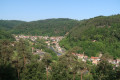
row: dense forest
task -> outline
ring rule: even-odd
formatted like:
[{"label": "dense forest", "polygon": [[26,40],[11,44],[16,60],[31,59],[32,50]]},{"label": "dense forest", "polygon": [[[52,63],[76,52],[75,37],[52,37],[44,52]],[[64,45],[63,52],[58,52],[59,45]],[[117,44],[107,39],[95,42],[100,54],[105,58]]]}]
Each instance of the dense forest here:
[{"label": "dense forest", "polygon": [[75,52],[79,53],[83,53],[83,51],[86,55],[91,56],[96,56],[100,53],[107,53],[115,57],[120,57],[120,51],[119,53],[120,49],[120,15],[115,15],[111,16],[100,16],[86,20],[83,20],[81,24],[78,26],[73,28],[69,33],[69,35],[65,36],[67,37],[63,39],[60,43],[60,45],[67,49],[68,50],[69,50],[77,46],[78,47],[79,47],[78,51]]},{"label": "dense forest", "polygon": [[79,23],[77,22],[79,21],[70,19],[64,18],[61,18],[57,19],[49,19],[36,21],[28,22],[25,23],[17,26],[13,29],[12,33],[15,34],[20,34],[31,35],[35,35],[50,36],[63,36],[68,32],[70,32],[68,31]]},{"label": "dense forest", "polygon": [[24,21],[12,20],[0,20],[0,30],[11,30],[12,29],[16,26],[21,24],[25,22]]}]

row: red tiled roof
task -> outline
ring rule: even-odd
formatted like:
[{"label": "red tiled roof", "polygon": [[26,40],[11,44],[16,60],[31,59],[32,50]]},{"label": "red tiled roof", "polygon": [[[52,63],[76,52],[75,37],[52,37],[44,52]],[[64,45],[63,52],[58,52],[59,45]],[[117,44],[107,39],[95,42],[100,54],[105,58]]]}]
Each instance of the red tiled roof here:
[{"label": "red tiled roof", "polygon": [[83,56],[86,58],[88,58],[88,56]]},{"label": "red tiled roof", "polygon": [[77,53],[72,53],[74,55]]},{"label": "red tiled roof", "polygon": [[99,57],[91,57],[91,59],[99,59]]}]

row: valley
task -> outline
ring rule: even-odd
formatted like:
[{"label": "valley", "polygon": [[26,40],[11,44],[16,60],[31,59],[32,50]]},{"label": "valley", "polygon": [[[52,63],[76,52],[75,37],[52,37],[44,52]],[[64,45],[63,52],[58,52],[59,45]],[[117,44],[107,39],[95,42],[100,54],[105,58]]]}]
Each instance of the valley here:
[{"label": "valley", "polygon": [[[118,14],[119,15],[103,16],[98,16],[93,18],[82,20],[77,20],[65,18],[52,19],[48,19],[28,22],[23,21],[5,20],[1,20],[0,23],[0,76],[0,80],[2,76],[2,79],[9,80],[8,78],[10,77],[14,80],[69,80],[100,80],[108,80],[106,79],[113,80],[119,80],[120,78],[118,75],[120,74],[120,15]],[[4,78],[3,74],[4,74],[8,75]]]},{"label": "valley", "polygon": [[[48,36],[25,36],[25,35],[14,35],[15,38],[16,39],[16,41],[19,41],[20,39],[29,40],[32,44],[36,44],[37,40],[41,40],[41,39],[45,41],[46,44],[46,43],[48,48],[49,48],[54,51],[57,55],[60,55],[65,53],[65,50],[64,49],[60,47],[59,42],[61,40],[64,38],[63,36],[57,36],[57,37],[48,37]],[[42,49],[40,50],[39,49],[36,50],[36,52],[39,52],[37,53],[38,54],[38,53],[43,53],[42,51]],[[33,52],[35,48],[33,47],[32,49],[33,49],[32,52],[34,54],[34,52]],[[46,53],[44,52],[44,53]]]}]

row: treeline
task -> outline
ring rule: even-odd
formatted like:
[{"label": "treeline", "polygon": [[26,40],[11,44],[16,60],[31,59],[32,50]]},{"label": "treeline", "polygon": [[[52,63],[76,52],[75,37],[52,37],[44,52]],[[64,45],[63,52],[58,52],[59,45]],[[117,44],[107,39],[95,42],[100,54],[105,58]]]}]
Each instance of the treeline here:
[{"label": "treeline", "polygon": [[74,27],[74,26],[78,25],[78,21],[76,20],[69,19],[65,18],[60,18],[58,19],[49,19],[36,21],[28,22],[22,24],[15,27],[12,32],[14,34],[20,34],[31,35],[35,35],[50,36],[63,36],[68,32],[70,32],[68,31]]},{"label": "treeline", "polygon": [[119,58],[120,56],[120,52],[119,54],[120,48],[120,19],[120,15],[113,15],[115,16],[111,16],[105,17],[107,16],[101,16],[86,20],[83,20],[82,23],[78,26],[73,28],[69,33],[69,35],[67,35],[65,39],[63,39],[60,43],[60,45],[68,50],[73,48],[77,46],[78,48],[79,46],[79,50],[75,52],[79,53],[83,53],[83,51],[86,55],[91,56],[96,56],[100,53],[107,53],[115,57],[115,58]]}]

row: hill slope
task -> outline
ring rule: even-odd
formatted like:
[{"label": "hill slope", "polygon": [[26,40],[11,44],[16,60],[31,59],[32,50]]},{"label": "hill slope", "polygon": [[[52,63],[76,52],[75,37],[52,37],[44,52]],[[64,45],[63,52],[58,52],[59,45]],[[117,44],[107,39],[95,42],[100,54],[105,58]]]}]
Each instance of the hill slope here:
[{"label": "hill slope", "polygon": [[0,20],[0,31],[2,29],[6,30],[10,30],[14,27],[20,24],[24,23],[24,21],[12,20]]},{"label": "hill slope", "polygon": [[21,34],[32,35],[36,35],[51,36],[63,36],[71,29],[77,25],[78,25],[79,22],[76,20],[68,19],[64,18],[61,18],[57,19],[51,19],[41,20],[37,21],[27,22],[23,24],[19,25],[13,29],[12,33],[17,34]]},{"label": "hill slope", "polygon": [[100,53],[107,53],[115,57],[120,57],[120,51],[119,53],[120,49],[120,15],[115,15],[113,16],[101,16],[93,18],[87,20],[83,20],[81,24],[78,26],[73,28],[69,33],[66,38],[61,41],[60,44],[61,46],[67,48],[65,49],[69,50],[75,47],[78,47],[78,50],[75,51],[79,53],[86,52],[84,53],[88,55],[89,56],[96,56]]}]

